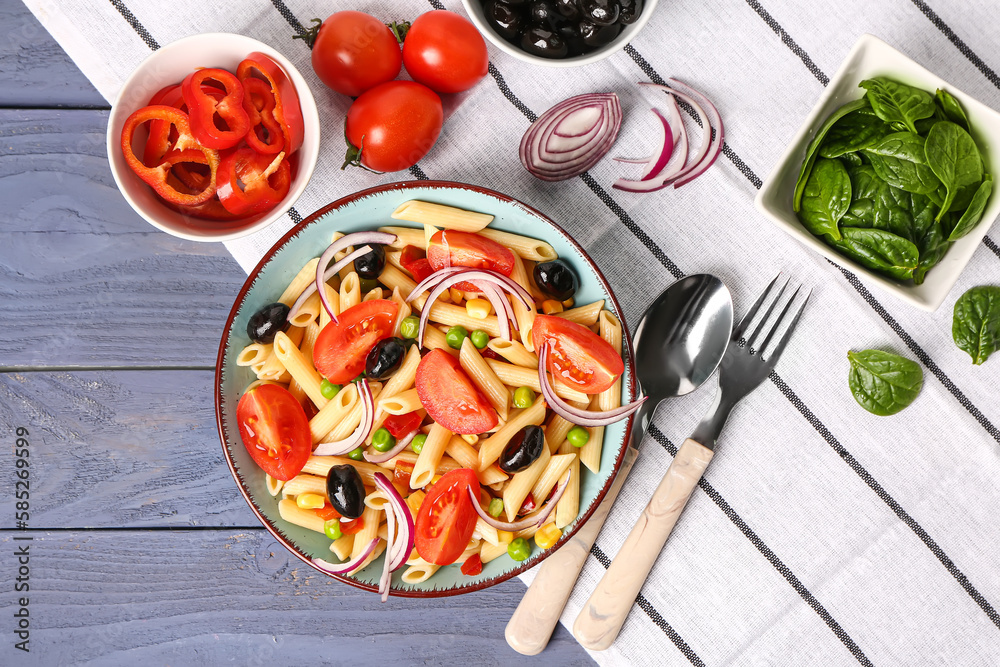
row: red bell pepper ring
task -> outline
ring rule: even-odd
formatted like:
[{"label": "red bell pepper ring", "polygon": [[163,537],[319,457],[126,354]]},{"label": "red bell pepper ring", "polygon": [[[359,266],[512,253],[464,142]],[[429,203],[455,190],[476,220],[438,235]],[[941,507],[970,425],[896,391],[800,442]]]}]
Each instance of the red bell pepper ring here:
[{"label": "red bell pepper ring", "polygon": [[291,180],[290,167],[282,152],[275,156],[260,154],[247,146],[222,153],[219,169],[218,195],[223,206],[232,213],[239,215],[249,215],[269,210],[279,203],[289,192]]},{"label": "red bell pepper ring", "polygon": [[[164,105],[155,105],[142,108],[135,112],[125,121],[121,136],[120,147],[129,167],[166,202],[186,206],[194,206],[208,201],[215,195],[217,170],[219,166],[219,155],[217,151],[200,145],[193,135],[187,114],[176,108]],[[135,130],[142,124],[154,120],[163,120],[173,126],[179,134],[173,150],[166,155],[161,163],[154,167],[148,167],[135,155],[132,145]],[[202,191],[193,194],[180,191],[168,181],[172,166],[184,162],[194,162],[208,166],[210,171],[207,184]]]},{"label": "red bell pepper ring", "polygon": [[240,220],[242,216],[231,213],[223,207],[219,199],[214,197],[206,202],[192,206],[184,206],[168,203],[164,203],[167,207],[185,216],[221,222]]},{"label": "red bell pepper ring", "polygon": [[245,138],[248,145],[259,153],[272,155],[280,152],[284,146],[285,142],[283,126],[274,117],[276,102],[270,86],[265,80],[250,77],[242,81],[245,91],[243,105],[250,119],[251,127]]},{"label": "red bell pepper ring", "polygon": [[275,102],[274,117],[285,129],[285,152],[289,156],[301,146],[304,136],[304,122],[298,94],[292,81],[279,64],[265,54],[258,52],[252,52],[238,65],[237,75],[242,82],[254,76],[254,71],[259,72],[270,85]]},{"label": "red bell pepper ring", "polygon": [[[144,164],[148,167],[154,167],[159,165],[167,151],[171,149],[177,138],[177,131],[167,122],[160,120],[153,120],[149,126],[149,137],[147,141],[143,157]],[[149,105],[163,105],[172,106],[180,109],[186,113],[187,107],[184,101],[180,83],[164,88],[151,98]],[[202,91],[219,101],[225,96],[225,91],[206,84],[202,86]],[[186,185],[193,188],[202,189],[182,178]]]},{"label": "red bell pepper ring", "polygon": [[[181,85],[184,101],[188,108],[188,113],[194,137],[204,146],[212,149],[221,150],[231,148],[239,144],[250,128],[250,120],[243,106],[244,89],[239,79],[228,71],[215,68],[196,70],[184,79]],[[220,100],[215,99],[214,95],[205,92],[203,84],[207,81],[217,81],[225,90],[225,96]],[[225,124],[227,129],[222,129],[216,125],[216,114]]]}]

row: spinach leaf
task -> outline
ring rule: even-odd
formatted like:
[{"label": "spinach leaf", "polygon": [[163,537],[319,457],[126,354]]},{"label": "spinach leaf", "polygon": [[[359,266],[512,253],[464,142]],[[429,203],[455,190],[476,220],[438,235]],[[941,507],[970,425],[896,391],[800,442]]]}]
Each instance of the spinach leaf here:
[{"label": "spinach leaf", "polygon": [[979,286],[969,290],[959,298],[955,305],[953,319],[953,338],[957,346],[971,356],[974,364],[981,365],[1000,345],[1000,287],[992,286]]},{"label": "spinach leaf", "polygon": [[819,129],[813,139],[808,145],[802,167],[794,189],[793,200],[793,211],[799,212],[804,189],[809,178],[818,154],[818,150],[829,130],[839,119],[854,111],[868,107],[869,103],[865,96],[860,99],[846,104],[837,109],[824,123]]},{"label": "spinach leaf", "polygon": [[804,190],[799,218],[810,232],[818,236],[827,234],[837,241],[841,238],[838,223],[842,216],[846,213],[851,201],[851,182],[845,167],[838,160],[822,159],[817,160]]},{"label": "spinach leaf", "polygon": [[874,202],[870,199],[854,199],[851,204],[847,212],[841,219],[840,224],[853,227],[872,227],[874,223]]},{"label": "spinach leaf", "polygon": [[873,220],[873,227],[891,232],[912,242],[916,242],[917,236],[914,230],[914,221],[911,210],[911,194],[901,189],[882,183],[874,201]]},{"label": "spinach leaf", "polygon": [[910,132],[917,133],[915,122],[920,119],[932,117],[935,111],[934,99],[928,92],[882,77],[862,81],[859,85],[868,91],[866,96],[869,100],[874,111],[882,120],[889,123],[902,122]]},{"label": "spinach leaf", "polygon": [[836,241],[826,241],[845,256],[852,259],[865,266],[894,279],[903,280],[910,279],[919,262],[919,251],[915,244],[895,234],[883,230],[847,227],[841,230],[843,239]]},{"label": "spinach leaf", "polygon": [[847,352],[850,363],[849,386],[857,402],[866,410],[875,415],[886,416],[896,414],[911,404],[917,397],[922,387],[923,375],[921,367],[916,362],[898,355],[878,350],[866,350],[859,352]]},{"label": "spinach leaf", "polygon": [[840,119],[829,131],[819,150],[820,156],[828,158],[834,158],[869,147],[891,132],[890,128],[869,109],[860,109],[849,114]]},{"label": "spinach leaf", "polygon": [[912,220],[912,237],[915,239],[922,239],[929,231],[935,222],[937,207],[933,201],[926,195],[909,193],[910,203],[909,209]]},{"label": "spinach leaf", "polygon": [[918,266],[913,273],[914,284],[922,284],[928,271],[939,263],[949,249],[951,242],[948,238],[942,223],[936,222],[931,214],[931,225],[918,241],[917,245],[920,253]]},{"label": "spinach leaf", "polygon": [[933,126],[927,136],[924,148],[927,165],[947,189],[947,193],[937,217],[938,221],[950,209],[958,189],[967,185],[979,183],[983,174],[983,164],[978,150],[971,136],[957,124],[943,121]]},{"label": "spinach leaf", "polygon": [[864,164],[862,158],[860,154],[856,152],[849,152],[841,155],[840,157],[842,161],[844,161],[847,166],[860,166]]},{"label": "spinach leaf", "polygon": [[949,241],[954,241],[965,236],[979,223],[992,191],[993,182],[991,176],[987,174],[982,183],[977,190],[969,205],[955,225],[948,237]]},{"label": "spinach leaf", "polygon": [[926,135],[933,126],[939,122],[947,119],[944,118],[934,117],[916,121],[915,125],[918,134],[925,137]]},{"label": "spinach leaf", "polygon": [[972,130],[964,110],[958,100],[948,92],[941,89],[936,90],[936,99],[938,104],[946,119],[959,125],[968,132]]},{"label": "spinach leaf", "polygon": [[934,191],[941,183],[926,163],[924,138],[907,132],[901,132],[888,135],[874,145],[863,151],[869,158],[878,177],[894,187],[920,194],[927,194]]},{"label": "spinach leaf", "polygon": [[852,195],[854,199],[868,199],[872,200],[876,198],[881,188],[886,184],[877,177],[873,168],[869,165],[856,165],[847,166],[848,173],[850,177],[852,186]]}]

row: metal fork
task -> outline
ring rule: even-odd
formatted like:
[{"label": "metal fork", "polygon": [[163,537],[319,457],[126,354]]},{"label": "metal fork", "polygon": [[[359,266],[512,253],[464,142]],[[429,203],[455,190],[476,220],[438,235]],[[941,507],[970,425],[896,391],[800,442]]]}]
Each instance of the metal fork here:
[{"label": "metal fork", "polygon": [[[783,299],[789,280],[777,287],[781,274],[775,277],[735,328],[720,367],[719,386],[713,405],[689,438],[681,446],[645,509],[575,622],[573,633],[584,647],[594,650],[607,649],[616,638],[656,559],[714,454],[715,445],[733,407],[763,381],[772,371],[785,348],[810,296],[810,290],[800,299],[801,286],[786,300],[777,317],[771,317]],[[756,316],[765,303],[769,304],[758,321]]]}]

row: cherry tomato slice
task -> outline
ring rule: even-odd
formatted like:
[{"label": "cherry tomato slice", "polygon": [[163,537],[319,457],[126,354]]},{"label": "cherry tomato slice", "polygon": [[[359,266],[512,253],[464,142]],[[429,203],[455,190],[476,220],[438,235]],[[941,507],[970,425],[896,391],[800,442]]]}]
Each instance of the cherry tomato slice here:
[{"label": "cherry tomato slice", "polygon": [[341,384],[351,381],[364,371],[366,358],[371,349],[381,340],[392,336],[394,321],[399,305],[391,300],[372,300],[355,305],[339,315],[336,323],[330,322],[320,333],[314,346],[313,356],[314,364],[321,375],[334,384]]},{"label": "cherry tomato slice", "polygon": [[394,437],[398,439],[406,436],[412,432],[420,426],[423,418],[419,411],[415,411],[402,415],[390,415],[384,420],[383,425],[390,433]]},{"label": "cherry tomato slice", "polygon": [[364,517],[360,517],[350,520],[340,519],[340,526],[342,535],[348,535],[357,534],[364,526]]},{"label": "cherry tomato slice", "polygon": [[401,460],[396,460],[393,471],[393,484],[398,488],[409,489],[412,472],[414,468],[414,463]]},{"label": "cherry tomato slice", "polygon": [[498,424],[497,413],[482,393],[473,383],[461,366],[459,360],[440,349],[434,349],[421,360],[416,372],[415,383],[419,399],[430,417],[455,434],[478,434],[488,431]]},{"label": "cherry tomato slice", "polygon": [[424,251],[417,247],[408,245],[403,250],[400,256],[400,263],[404,269],[411,273],[415,281],[419,283],[433,272],[433,270],[426,258]]},{"label": "cherry tomato slice", "polygon": [[481,574],[483,569],[483,563],[480,554],[476,553],[471,556],[465,561],[461,567],[461,572],[468,576],[475,576]]},{"label": "cherry tomato slice", "polygon": [[327,501],[322,508],[315,509],[314,511],[319,517],[325,521],[335,519],[340,519],[342,515]]},{"label": "cherry tomato slice", "polygon": [[447,473],[429,489],[416,517],[415,545],[419,555],[429,562],[445,566],[456,561],[465,549],[474,531],[478,517],[468,493],[470,487],[478,492],[479,482],[474,471],[470,469],[456,469]]},{"label": "cherry tomato slice", "polygon": [[[448,230],[442,230],[432,235],[427,250],[427,260],[434,271],[450,266],[457,266],[487,269],[510,277],[514,266],[514,253],[503,245],[477,233]],[[473,292],[480,291],[473,284],[464,281],[455,284],[456,289]]]},{"label": "cherry tomato slice", "polygon": [[278,385],[264,384],[256,387],[242,396],[237,407],[237,419],[239,431],[244,444],[257,465],[273,478],[284,481],[290,480],[301,471],[309,457],[312,443],[308,420],[300,404],[289,391]]},{"label": "cherry tomato slice", "polygon": [[596,394],[610,387],[624,371],[623,360],[610,344],[586,327],[556,316],[538,315],[532,327],[532,340],[536,350],[541,350],[546,343],[552,343],[554,347],[550,351],[548,370],[563,382],[587,394]]}]

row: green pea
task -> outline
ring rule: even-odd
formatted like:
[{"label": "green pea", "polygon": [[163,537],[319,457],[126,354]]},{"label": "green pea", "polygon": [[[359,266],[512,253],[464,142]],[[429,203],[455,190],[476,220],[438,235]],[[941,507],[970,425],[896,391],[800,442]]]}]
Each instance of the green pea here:
[{"label": "green pea", "polygon": [[535,393],[530,387],[522,386],[515,390],[513,398],[513,403],[516,408],[528,408],[535,402]]},{"label": "green pea", "polygon": [[419,332],[419,318],[411,315],[406,317],[401,323],[400,333],[404,339],[416,339]]},{"label": "green pea", "polygon": [[364,371],[362,373],[352,380],[351,381],[351,382],[356,384],[358,383],[365,378],[366,375]]},{"label": "green pea", "polygon": [[327,399],[332,399],[339,393],[341,386],[329,382],[327,379],[323,378],[321,381],[320,390],[323,397]]},{"label": "green pea", "polygon": [[464,326],[456,325],[449,329],[446,335],[446,341],[449,346],[454,349],[460,349],[465,339],[468,335],[468,331]]},{"label": "green pea", "polygon": [[524,538],[516,538],[508,545],[508,554],[514,561],[523,561],[530,557],[531,549],[527,542]]},{"label": "green pea", "polygon": [[498,498],[492,498],[487,509],[488,513],[495,518],[498,518],[504,507],[502,499]]},{"label": "green pea", "polygon": [[477,329],[470,334],[471,341],[476,348],[480,350],[486,348],[489,341],[489,336],[487,332]]},{"label": "green pea", "polygon": [[363,451],[362,447],[358,447],[347,454],[348,458],[356,461],[360,461],[364,460]]},{"label": "green pea", "polygon": [[339,519],[332,519],[324,522],[324,534],[332,540],[336,540],[342,538],[342,533]]},{"label": "green pea", "polygon": [[360,278],[359,283],[359,287],[362,294],[364,294],[374,289],[380,285],[377,279]]},{"label": "green pea", "polygon": [[419,433],[413,439],[410,444],[410,446],[413,452],[418,454],[421,452],[425,442],[427,438],[427,434]]},{"label": "green pea", "polygon": [[590,435],[588,430],[580,426],[575,426],[568,432],[566,437],[570,444],[576,447],[583,447],[589,441]]},{"label": "green pea", "polygon": [[372,437],[372,444],[375,449],[380,452],[386,452],[392,449],[396,445],[396,440],[385,427],[381,427],[375,431]]}]

